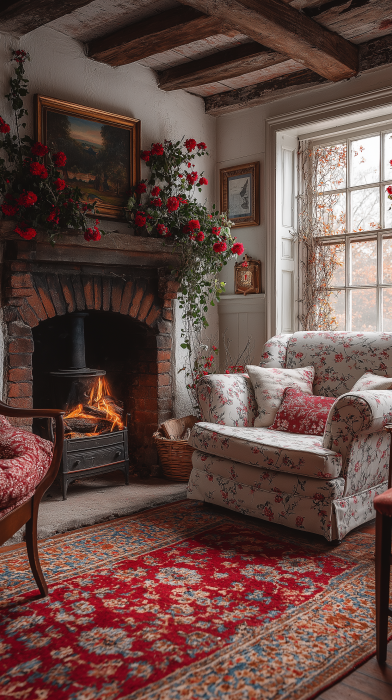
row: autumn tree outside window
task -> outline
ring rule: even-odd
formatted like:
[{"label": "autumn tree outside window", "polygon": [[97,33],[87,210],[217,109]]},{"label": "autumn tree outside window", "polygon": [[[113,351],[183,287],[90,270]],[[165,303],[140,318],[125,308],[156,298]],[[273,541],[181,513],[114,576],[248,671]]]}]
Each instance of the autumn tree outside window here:
[{"label": "autumn tree outside window", "polygon": [[333,140],[301,142],[299,152],[300,193],[298,200],[298,224],[297,235],[300,244],[302,264],[302,293],[300,319],[302,327],[307,330],[392,331],[392,211],[386,188],[392,184],[392,123],[381,128],[371,128]]}]

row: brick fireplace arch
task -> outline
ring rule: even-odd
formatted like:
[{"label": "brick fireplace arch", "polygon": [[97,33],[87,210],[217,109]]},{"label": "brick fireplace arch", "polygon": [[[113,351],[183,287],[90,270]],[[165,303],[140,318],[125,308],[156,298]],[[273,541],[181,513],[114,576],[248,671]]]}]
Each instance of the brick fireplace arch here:
[{"label": "brick fireplace arch", "polygon": [[63,259],[54,261],[38,260],[32,244],[18,244],[17,255],[12,247],[8,259],[6,254],[3,288],[3,324],[5,335],[5,378],[3,396],[10,406],[28,408],[33,407],[33,354],[34,350],[33,329],[46,320],[78,311],[108,312],[125,316],[149,329],[149,347],[145,348],[132,395],[133,425],[130,430],[131,449],[137,461],[149,464],[156,462],[156,454],[152,446],[151,436],[160,422],[172,416],[173,406],[171,365],[173,340],[173,315],[172,304],[179,284],[166,278],[164,269],[158,267],[156,257],[151,265],[132,264],[132,259],[124,264],[120,255],[115,262],[107,266],[74,262]]}]

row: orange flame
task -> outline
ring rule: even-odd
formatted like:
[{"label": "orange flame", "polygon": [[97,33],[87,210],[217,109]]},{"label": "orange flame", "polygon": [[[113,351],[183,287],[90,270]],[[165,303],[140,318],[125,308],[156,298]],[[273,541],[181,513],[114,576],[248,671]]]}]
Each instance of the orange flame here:
[{"label": "orange flame", "polygon": [[[121,415],[108,400],[112,396],[108,382],[105,378],[100,377],[96,383],[92,387],[87,405],[100,410],[105,413],[105,419],[111,423],[110,433],[116,429],[123,430],[124,426]],[[66,420],[72,418],[82,418],[98,423],[93,433],[85,433],[85,436],[94,436],[104,432],[98,430],[99,417],[88,414],[83,411],[83,405],[80,404],[70,411],[64,418]],[[72,432],[70,437],[72,437]]]}]

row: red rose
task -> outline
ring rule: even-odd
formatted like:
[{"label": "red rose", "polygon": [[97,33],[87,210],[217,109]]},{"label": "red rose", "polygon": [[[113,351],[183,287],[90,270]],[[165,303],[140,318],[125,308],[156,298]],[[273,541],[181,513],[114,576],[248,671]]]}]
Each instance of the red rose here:
[{"label": "red rose", "polygon": [[201,177],[198,183],[198,185],[206,185],[208,184],[208,180],[204,177]]},{"label": "red rose", "polygon": [[50,222],[55,221],[53,222],[58,223],[59,208],[53,207],[53,208],[48,217],[47,216],[47,221]]},{"label": "red rose", "polygon": [[200,222],[197,220],[190,220],[187,225],[189,231],[198,230],[200,229]]},{"label": "red rose", "polygon": [[389,195],[392,195],[392,187],[391,185],[386,188],[386,193],[387,191]]},{"label": "red rose", "polygon": [[53,154],[52,158],[54,163],[57,167],[61,167],[65,165],[67,159],[64,153],[62,152],[58,152],[54,154]]},{"label": "red rose", "polygon": [[177,197],[173,196],[171,197],[169,197],[167,201],[167,208],[169,212],[173,212],[177,210],[179,207],[179,201]]},{"label": "red rose", "polygon": [[0,119],[0,133],[9,133],[10,131],[10,127],[1,117]]},{"label": "red rose", "polygon": [[242,243],[238,243],[238,242],[232,246],[231,251],[233,254],[240,255],[244,252],[244,247]]},{"label": "red rose", "polygon": [[21,225],[14,228],[15,232],[19,234],[23,239],[28,240],[29,240],[35,237],[37,232],[34,228],[27,227],[26,224],[21,224]]},{"label": "red rose", "polygon": [[143,227],[146,223],[146,216],[141,212],[137,212],[136,216],[135,217],[135,225],[138,227]]},{"label": "red rose", "polygon": [[146,162],[150,161],[151,151],[141,151],[140,156],[140,158]]},{"label": "red rose", "polygon": [[217,253],[222,253],[226,251],[227,249],[227,245],[225,241],[220,241],[213,244],[213,250]]},{"label": "red rose", "polygon": [[156,228],[159,235],[164,235],[168,233],[168,231],[167,227],[163,224],[157,224]]},{"label": "red rose", "polygon": [[35,161],[34,161],[30,163],[30,173],[39,177],[42,179],[47,179],[48,175],[45,165]]},{"label": "red rose", "polygon": [[203,232],[201,231],[199,231],[196,235],[196,239],[198,242],[202,242],[204,240],[205,236]]},{"label": "red rose", "polygon": [[86,241],[91,241],[93,238],[93,230],[92,228],[88,228],[84,233],[84,237]]},{"label": "red rose", "polygon": [[145,182],[141,182],[136,186],[136,190],[135,190],[137,194],[141,194],[146,192],[146,186]]},{"label": "red rose", "polygon": [[18,206],[10,204],[4,203],[3,203],[1,207],[1,210],[4,215],[9,216],[13,216],[17,213],[18,209]]},{"label": "red rose", "polygon": [[33,192],[29,191],[29,192],[21,194],[18,199],[17,202],[20,206],[28,207],[33,205],[35,204],[37,200],[37,196]]},{"label": "red rose", "polygon": [[31,150],[32,154],[36,156],[41,157],[45,156],[49,151],[48,147],[39,142],[36,142],[32,148]]},{"label": "red rose", "polygon": [[161,191],[159,186],[155,186],[151,191],[151,195],[154,197],[157,197]]},{"label": "red rose", "polygon": [[184,145],[188,152],[191,152],[196,146],[196,140],[194,139],[187,139]]},{"label": "red rose", "polygon": [[221,232],[221,227],[217,227],[216,226],[212,227],[211,233],[214,235],[219,236]]},{"label": "red rose", "polygon": [[196,171],[192,171],[191,173],[188,173],[186,177],[189,184],[192,185],[195,183],[198,177],[198,175]]},{"label": "red rose", "polygon": [[155,206],[156,207],[161,207],[162,205],[162,200],[159,198],[153,198],[155,199],[151,199],[151,205]]},{"label": "red rose", "polygon": [[66,184],[64,180],[60,178],[57,178],[53,183],[56,190],[61,191],[66,187]]},{"label": "red rose", "polygon": [[163,155],[164,151],[164,148],[162,144],[160,143],[154,143],[156,144],[152,144],[151,150],[151,154],[153,155],[157,155],[158,156]]},{"label": "red rose", "polygon": [[200,150],[206,150],[207,147],[205,143],[203,142],[201,142],[197,144],[197,148]]}]

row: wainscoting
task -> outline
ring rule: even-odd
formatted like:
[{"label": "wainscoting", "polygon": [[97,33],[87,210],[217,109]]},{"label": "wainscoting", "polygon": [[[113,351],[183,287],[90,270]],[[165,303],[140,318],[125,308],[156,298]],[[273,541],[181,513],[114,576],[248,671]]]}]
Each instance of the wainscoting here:
[{"label": "wainscoting", "polygon": [[234,362],[243,350],[249,337],[251,343],[250,352],[250,363],[259,364],[263,346],[267,339],[266,334],[266,324],[265,293],[259,294],[239,295],[233,294],[222,295],[218,306],[219,316],[219,339],[220,361],[220,371],[224,372],[228,364],[225,349],[225,345],[228,346],[231,359]]}]

